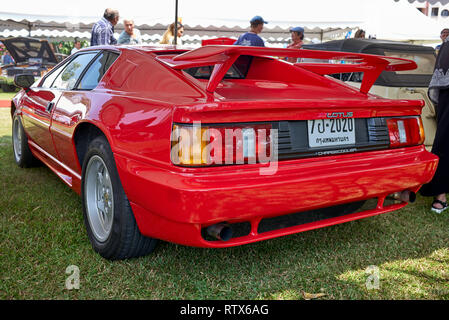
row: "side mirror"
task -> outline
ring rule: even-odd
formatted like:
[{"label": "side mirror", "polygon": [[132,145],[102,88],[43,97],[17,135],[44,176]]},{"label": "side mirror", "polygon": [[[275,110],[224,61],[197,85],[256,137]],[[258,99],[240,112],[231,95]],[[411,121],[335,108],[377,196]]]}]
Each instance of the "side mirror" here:
[{"label": "side mirror", "polygon": [[20,87],[24,89],[29,89],[35,81],[35,79],[33,75],[30,75],[23,74],[19,75],[15,75],[14,80],[14,84],[18,87]]}]

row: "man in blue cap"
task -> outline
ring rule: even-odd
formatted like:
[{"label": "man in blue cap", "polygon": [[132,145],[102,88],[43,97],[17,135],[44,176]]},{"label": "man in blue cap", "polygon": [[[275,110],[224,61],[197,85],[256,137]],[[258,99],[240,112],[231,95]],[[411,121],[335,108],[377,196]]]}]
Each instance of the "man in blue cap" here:
[{"label": "man in blue cap", "polygon": [[[302,45],[303,45],[304,33],[304,28],[298,26],[290,29],[292,41],[287,47],[287,48],[292,49],[301,49]],[[289,62],[293,63],[297,62],[297,58],[289,57],[286,60]]]},{"label": "man in blue cap", "polygon": [[262,32],[264,25],[264,24],[269,23],[260,16],[255,16],[250,20],[251,28],[249,32],[245,33],[239,37],[237,41],[233,44],[235,45],[250,46],[255,46],[264,47],[265,45],[263,40],[257,35]]}]

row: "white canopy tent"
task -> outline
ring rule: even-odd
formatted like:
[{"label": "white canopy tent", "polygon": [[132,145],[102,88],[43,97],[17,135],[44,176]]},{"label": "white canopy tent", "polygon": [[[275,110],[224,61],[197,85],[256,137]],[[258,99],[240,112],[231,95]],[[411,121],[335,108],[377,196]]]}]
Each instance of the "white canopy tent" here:
[{"label": "white canopy tent", "polygon": [[[269,21],[262,34],[263,39],[274,45],[288,42],[289,36],[289,28],[302,25],[306,30],[306,40],[316,40],[320,41],[343,38],[351,31],[360,28],[364,29],[368,35],[382,39],[405,41],[439,41],[440,26],[421,13],[406,0],[275,0],[229,0],[225,1],[211,0],[178,0],[179,4],[178,14],[185,26],[186,34],[183,38],[184,42],[198,42],[202,39],[224,36],[235,37],[247,30],[250,18],[259,14]],[[0,36],[21,35],[29,35],[39,37],[73,37],[90,38],[90,28],[103,14],[105,7],[104,3],[87,0],[79,0],[71,2],[64,2],[51,0],[27,1],[18,2],[4,2],[0,10]],[[174,21],[175,9],[175,0],[157,0],[137,1],[109,0],[106,5],[119,10],[121,18],[132,18],[144,36],[144,41],[158,42],[167,25]],[[116,28],[116,32],[123,30],[121,22]]]}]

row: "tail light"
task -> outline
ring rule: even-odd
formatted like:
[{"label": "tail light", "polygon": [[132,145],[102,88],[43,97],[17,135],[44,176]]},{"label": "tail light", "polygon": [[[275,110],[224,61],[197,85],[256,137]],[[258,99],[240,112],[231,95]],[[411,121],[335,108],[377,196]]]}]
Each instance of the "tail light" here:
[{"label": "tail light", "polygon": [[171,159],[174,164],[189,166],[201,166],[256,163],[267,163],[272,157],[273,153],[272,150],[273,132],[271,124],[253,124],[247,125],[242,124],[220,125],[179,125],[177,124],[173,126],[172,139]]},{"label": "tail light", "polygon": [[421,117],[417,116],[418,117],[391,118],[387,119],[387,124],[389,132],[390,143],[390,147],[398,147],[418,145],[423,144],[425,137],[424,130],[422,122]]}]

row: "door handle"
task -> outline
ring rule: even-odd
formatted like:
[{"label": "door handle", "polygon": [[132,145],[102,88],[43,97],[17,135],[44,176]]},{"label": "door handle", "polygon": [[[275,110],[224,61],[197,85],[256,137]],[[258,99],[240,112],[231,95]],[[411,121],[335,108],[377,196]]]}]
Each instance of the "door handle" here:
[{"label": "door handle", "polygon": [[46,110],[47,112],[51,112],[51,111],[53,108],[55,104],[54,102],[49,102],[47,105]]}]

